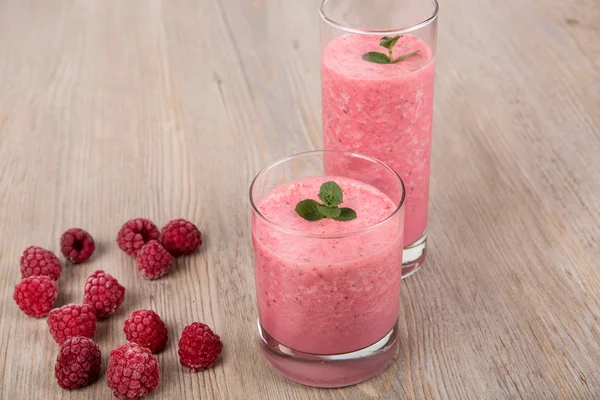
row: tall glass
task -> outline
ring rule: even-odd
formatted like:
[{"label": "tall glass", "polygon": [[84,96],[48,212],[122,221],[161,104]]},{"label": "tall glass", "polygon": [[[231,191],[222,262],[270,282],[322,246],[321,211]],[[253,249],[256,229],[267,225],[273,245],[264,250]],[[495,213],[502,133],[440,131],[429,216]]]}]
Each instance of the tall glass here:
[{"label": "tall glass", "polygon": [[[403,277],[409,276],[424,263],[426,253],[430,163],[438,5],[437,0],[323,0],[321,7],[321,57],[323,140],[325,149],[338,149],[370,155],[390,165],[404,180],[407,193],[405,227]],[[353,171],[359,167],[350,162],[332,165],[328,173],[337,174],[341,171]]]},{"label": "tall glass", "polygon": [[[316,387],[339,387],[351,385],[370,378],[385,368],[397,353],[404,214],[404,187],[401,179],[390,167],[368,156],[338,151],[314,151],[294,155],[269,165],[254,180],[250,189],[255,276],[259,319],[258,326],[262,353],[267,362],[282,375],[297,382]],[[309,221],[300,217],[295,208],[298,202],[307,199],[322,201],[317,196],[322,183],[335,181],[343,191],[343,201],[338,207],[354,209],[357,218],[346,222],[327,218]],[[325,171],[331,162],[349,162],[361,167],[359,173],[348,170],[331,177]],[[381,178],[375,183],[364,183],[365,172]]]}]

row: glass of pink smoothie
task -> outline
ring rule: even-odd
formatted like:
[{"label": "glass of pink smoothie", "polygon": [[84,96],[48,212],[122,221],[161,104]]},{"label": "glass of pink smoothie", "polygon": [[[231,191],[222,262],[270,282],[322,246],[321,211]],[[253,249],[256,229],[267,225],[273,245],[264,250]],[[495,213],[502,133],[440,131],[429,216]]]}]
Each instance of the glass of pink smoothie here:
[{"label": "glass of pink smoothie", "polygon": [[[315,151],[294,155],[271,164],[257,175],[250,189],[250,200],[252,208],[252,233],[258,315],[258,327],[262,354],[269,364],[282,375],[296,382],[319,387],[340,387],[355,384],[376,375],[390,363],[398,351],[398,328],[404,220],[404,185],[397,173],[387,165],[371,157],[343,151]],[[336,182],[343,196],[339,209],[353,209],[356,218],[343,221],[322,216],[317,220],[307,220],[296,211],[300,201],[322,202],[319,193],[325,182]],[[353,164],[357,169],[341,171],[335,175],[326,174],[326,168],[333,160]],[[378,179],[365,182],[365,177],[376,175]]]},{"label": "glass of pink smoothie", "polygon": [[[387,163],[402,177],[406,186],[406,206],[403,266],[403,277],[413,274],[424,262],[426,253],[431,143],[438,5],[436,0],[323,0],[321,7],[321,55],[323,142],[324,148],[350,151],[369,155]],[[337,175],[343,171],[354,171],[358,167],[346,159],[331,161],[327,174]],[[372,176],[373,181],[379,176]]]}]

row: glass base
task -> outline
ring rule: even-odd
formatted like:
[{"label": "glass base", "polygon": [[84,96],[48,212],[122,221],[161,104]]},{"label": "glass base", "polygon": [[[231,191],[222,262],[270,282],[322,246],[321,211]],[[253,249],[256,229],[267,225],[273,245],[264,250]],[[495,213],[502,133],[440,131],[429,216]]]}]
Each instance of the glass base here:
[{"label": "glass base", "polygon": [[427,232],[425,232],[417,241],[407,247],[404,248],[403,253],[402,277],[403,279],[415,273],[422,266],[425,261],[426,257],[427,237]]},{"label": "glass base", "polygon": [[369,347],[349,353],[330,355],[320,355],[300,352],[289,348],[277,341],[264,330],[259,321],[258,325],[261,353],[268,364],[283,376],[295,382],[314,387],[329,388],[335,388],[353,385],[366,380],[376,375],[384,369],[398,353],[398,324],[380,340]]}]

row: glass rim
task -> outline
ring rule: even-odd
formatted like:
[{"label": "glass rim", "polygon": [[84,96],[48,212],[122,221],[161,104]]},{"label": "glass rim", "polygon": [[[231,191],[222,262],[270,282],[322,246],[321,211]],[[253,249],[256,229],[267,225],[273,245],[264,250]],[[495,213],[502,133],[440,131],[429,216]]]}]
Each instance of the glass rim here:
[{"label": "glass rim", "polygon": [[336,21],[328,16],[324,8],[327,3],[335,0],[322,0],[319,12],[321,19],[330,25],[336,28],[344,31],[350,33],[368,35],[385,35],[383,36],[401,35],[413,32],[422,28],[432,23],[437,19],[439,11],[439,4],[437,0],[429,0],[433,5],[433,11],[430,16],[415,24],[399,28],[385,29],[364,29],[352,27]]},{"label": "glass rim", "polygon": [[[343,238],[360,234],[373,230],[385,224],[398,214],[404,205],[406,198],[406,190],[404,182],[398,173],[387,164],[380,160],[363,154],[353,152],[338,150],[312,150],[293,154],[275,161],[269,164],[260,171],[253,179],[249,189],[249,198],[252,209],[260,218],[271,226],[283,232],[294,236],[307,238],[330,239]],[[378,222],[363,228],[339,234],[319,234],[300,232],[278,224],[272,221],[260,212],[254,200],[253,191],[256,182],[270,170],[282,164],[296,159],[324,153],[331,153],[342,154],[370,161],[382,166],[393,174],[399,180],[402,191],[400,200],[395,209],[385,218]]]}]

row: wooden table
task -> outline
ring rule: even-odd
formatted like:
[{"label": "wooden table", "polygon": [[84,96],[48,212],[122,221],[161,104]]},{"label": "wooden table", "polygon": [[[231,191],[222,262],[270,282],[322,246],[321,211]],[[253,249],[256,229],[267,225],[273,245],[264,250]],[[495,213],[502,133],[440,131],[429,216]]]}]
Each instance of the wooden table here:
[{"label": "wooden table", "polygon": [[[73,225],[89,230],[100,244],[94,257],[82,265],[64,267],[57,305],[81,301],[85,276],[100,267],[115,276],[128,288],[125,302],[114,316],[99,323],[96,339],[103,352],[105,368],[110,349],[124,342],[123,321],[134,309],[153,308],[167,321],[171,340],[159,357],[162,384],[149,398],[174,399],[600,399],[600,40],[600,10],[596,0],[442,0],[440,27],[431,195],[430,248],[427,266],[403,284],[401,316],[402,349],[396,363],[378,377],[353,387],[337,390],[318,390],[290,383],[273,372],[260,360],[256,341],[254,291],[247,190],[254,173],[269,162],[291,153],[320,147],[318,0],[209,0],[145,1],[0,0],[0,399],[110,399],[105,377],[86,389],[70,392],[58,388],[52,370],[58,348],[49,335],[45,321],[24,316],[10,297],[19,278],[19,256],[32,243],[58,252],[58,237]],[[146,281],[138,275],[134,263],[115,244],[116,233],[125,220],[142,215],[162,224],[174,217],[187,217],[200,226],[206,239],[200,254],[178,260],[175,270],[162,280]],[[226,347],[220,364],[204,373],[191,373],[179,367],[176,346],[182,328],[193,321],[208,322],[222,337]]]}]

